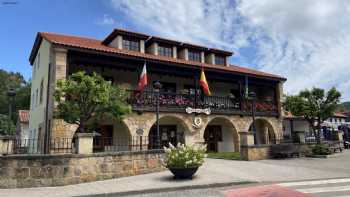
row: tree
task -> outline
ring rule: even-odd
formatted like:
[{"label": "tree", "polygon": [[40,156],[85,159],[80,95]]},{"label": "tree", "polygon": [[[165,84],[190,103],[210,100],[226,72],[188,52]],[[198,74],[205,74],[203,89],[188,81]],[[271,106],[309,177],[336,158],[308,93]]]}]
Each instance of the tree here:
[{"label": "tree", "polygon": [[9,119],[8,115],[6,115],[0,114],[0,135],[11,135],[15,134],[15,130],[16,130],[14,123]]},{"label": "tree", "polygon": [[88,125],[94,118],[110,116],[120,119],[124,115],[131,111],[130,107],[126,102],[126,92],[117,86],[113,86],[110,81],[106,81],[98,74],[94,73],[90,76],[81,71],[71,75],[67,80],[60,80],[57,84],[57,89],[55,93],[55,99],[58,103],[57,107],[56,116],[64,120],[69,123],[78,125],[77,131],[82,133],[84,132],[88,132]]},{"label": "tree", "polygon": [[291,112],[294,116],[301,116],[305,118],[309,123],[314,133],[318,143],[320,143],[320,137],[321,123],[334,114],[340,101],[341,93],[336,90],[335,88],[331,88],[326,94],[325,90],[318,88],[314,88],[311,90],[307,90],[301,91],[298,95],[290,96],[286,96],[285,103],[284,101],[284,106],[286,110]]},{"label": "tree", "polygon": [[11,118],[14,124],[15,123],[17,119],[17,111],[20,109],[29,109],[30,103],[30,99],[31,83],[26,81],[22,75],[20,73],[8,72],[4,70],[0,69],[0,114],[8,114],[10,101],[7,95],[8,90],[13,88],[16,92],[16,96],[13,105],[13,114]]}]

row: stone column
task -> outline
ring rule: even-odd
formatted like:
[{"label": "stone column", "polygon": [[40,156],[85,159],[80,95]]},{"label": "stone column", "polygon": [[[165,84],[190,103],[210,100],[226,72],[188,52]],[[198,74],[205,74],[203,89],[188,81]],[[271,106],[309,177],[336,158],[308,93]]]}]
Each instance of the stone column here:
[{"label": "stone column", "polygon": [[268,127],[264,127],[263,134],[264,132],[264,144],[269,144],[269,131]]},{"label": "stone column", "polygon": [[77,133],[76,136],[76,146],[77,154],[89,154],[93,153],[93,140],[94,134],[90,133]]},{"label": "stone column", "polygon": [[175,46],[173,46],[172,51],[172,57],[175,59],[177,59],[177,47]]},{"label": "stone column", "polygon": [[299,142],[300,143],[305,143],[305,131],[294,131],[297,137],[297,139]]},{"label": "stone column", "polygon": [[145,40],[140,40],[140,51],[141,53],[145,53]]},{"label": "stone column", "polygon": [[16,137],[10,136],[0,136],[0,155],[12,154],[13,152],[13,146],[15,138]]},{"label": "stone column", "polygon": [[205,63],[205,54],[202,50],[201,55],[201,63]]},{"label": "stone column", "polygon": [[120,35],[119,35],[115,38],[117,39],[116,44],[117,42],[117,49],[122,49],[122,44],[123,46],[122,41],[123,43],[123,37]]},{"label": "stone column", "polygon": [[337,140],[341,142],[343,142],[344,141],[343,136],[343,131],[339,130],[337,132]]},{"label": "stone column", "polygon": [[245,146],[254,145],[254,134],[251,132],[241,132],[239,133],[241,146]]}]

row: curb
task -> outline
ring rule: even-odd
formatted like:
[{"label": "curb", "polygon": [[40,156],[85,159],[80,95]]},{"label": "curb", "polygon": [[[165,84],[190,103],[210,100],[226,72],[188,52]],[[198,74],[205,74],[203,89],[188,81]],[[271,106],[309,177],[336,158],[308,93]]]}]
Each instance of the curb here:
[{"label": "curb", "polygon": [[138,190],[122,192],[113,192],[109,193],[93,194],[83,195],[73,196],[76,197],[88,197],[86,196],[93,197],[106,197],[119,196],[123,196],[141,194],[157,193],[162,192],[168,192],[181,190],[198,189],[210,188],[225,187],[237,185],[241,185],[248,184],[257,183],[259,182],[247,181],[239,181],[235,182],[218,183],[208,184],[192,185],[186,186],[170,187],[158,188],[150,189]]}]

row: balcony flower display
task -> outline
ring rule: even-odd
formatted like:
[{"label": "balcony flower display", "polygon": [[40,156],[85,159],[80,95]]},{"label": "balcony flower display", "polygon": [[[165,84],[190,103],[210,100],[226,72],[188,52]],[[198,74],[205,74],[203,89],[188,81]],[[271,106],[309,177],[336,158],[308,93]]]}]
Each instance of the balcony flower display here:
[{"label": "balcony flower display", "polygon": [[191,178],[196,172],[200,166],[204,163],[204,159],[206,156],[205,152],[206,152],[206,145],[196,145],[190,146],[179,143],[176,147],[169,143],[169,148],[165,147],[164,148],[165,153],[164,166],[170,170],[174,174],[174,178],[182,179]]}]

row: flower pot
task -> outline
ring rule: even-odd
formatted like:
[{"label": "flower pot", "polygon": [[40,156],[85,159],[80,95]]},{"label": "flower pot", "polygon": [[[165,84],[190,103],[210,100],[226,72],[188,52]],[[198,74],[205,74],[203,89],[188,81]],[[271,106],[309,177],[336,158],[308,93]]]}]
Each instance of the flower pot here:
[{"label": "flower pot", "polygon": [[173,168],[169,167],[168,169],[171,171],[174,176],[175,179],[188,179],[193,178],[191,177],[195,174],[199,167],[185,168]]}]

